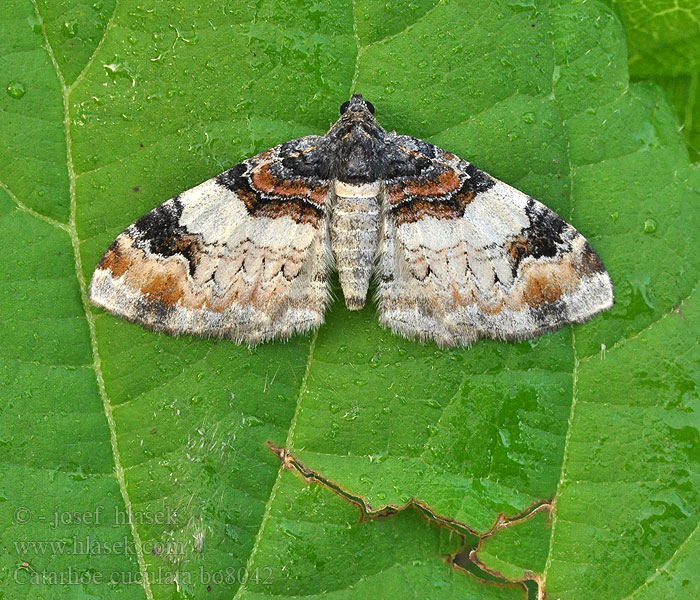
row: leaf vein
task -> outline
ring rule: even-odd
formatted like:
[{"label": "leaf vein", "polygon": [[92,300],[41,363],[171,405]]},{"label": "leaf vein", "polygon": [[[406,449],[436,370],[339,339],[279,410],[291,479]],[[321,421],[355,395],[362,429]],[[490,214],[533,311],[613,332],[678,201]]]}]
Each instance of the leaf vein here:
[{"label": "leaf vein", "polygon": [[47,53],[52,63],[61,88],[64,114],[64,129],[66,148],[66,160],[69,179],[70,207],[70,216],[68,230],[73,249],[77,281],[90,336],[90,343],[93,356],[93,368],[110,434],[110,441],[114,460],[115,474],[125,507],[129,518],[131,533],[135,543],[135,549],[144,592],[148,600],[153,600],[153,595],[151,590],[139,535],[133,523],[131,502],[126,485],[123,467],[121,463],[116,434],[116,425],[113,417],[111,403],[106,393],[102,371],[94,320],[91,311],[87,294],[87,286],[82,273],[82,265],[80,253],[80,245],[76,225],[76,210],[75,175],[72,162],[69,101],[70,89],[67,87],[46,32],[43,19],[36,0],[32,0],[33,8],[39,21]]}]

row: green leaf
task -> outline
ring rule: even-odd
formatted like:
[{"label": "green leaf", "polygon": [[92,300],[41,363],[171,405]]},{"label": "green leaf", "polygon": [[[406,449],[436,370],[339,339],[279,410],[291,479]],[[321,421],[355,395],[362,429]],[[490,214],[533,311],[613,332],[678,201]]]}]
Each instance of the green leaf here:
[{"label": "green leaf", "polygon": [[512,581],[533,581],[542,586],[541,575],[546,570],[546,558],[548,554],[548,540],[540,534],[543,528],[549,527],[551,505],[542,504],[537,509],[530,512],[520,519],[498,521],[489,533],[484,535],[479,546],[473,550],[472,559],[479,562],[483,567],[501,575]]},{"label": "green leaf", "polygon": [[[239,3],[36,2],[9,0],[0,7],[0,128],[0,226],[5,234],[0,299],[6,322],[0,353],[3,398],[0,425],[0,521],[3,525],[0,591],[8,597],[47,598],[359,597],[522,598],[524,579],[532,592],[563,599],[697,596],[700,447],[698,258],[700,171],[690,164],[677,118],[658,86],[629,83],[622,24],[603,4],[583,2],[418,2],[397,7],[365,0],[349,3],[260,0],[255,6]],[[88,306],[85,285],[99,256],[119,231],[159,202],[278,142],[327,129],[352,90],[371,98],[383,126],[438,143],[548,204],[585,234],[604,260],[615,284],[616,306],[591,322],[521,343],[484,342],[449,352],[398,338],[378,326],[373,307],[351,314],[336,300],[318,334],[249,349],[225,341],[173,338],[148,332]],[[265,441],[289,451],[281,464]]]},{"label": "green leaf", "polygon": [[627,34],[630,74],[632,80],[652,80],[665,90],[678,113],[692,161],[700,160],[700,91],[697,86],[700,75],[700,5],[695,2],[673,2],[661,0],[641,3],[635,0],[612,0],[623,22]]}]

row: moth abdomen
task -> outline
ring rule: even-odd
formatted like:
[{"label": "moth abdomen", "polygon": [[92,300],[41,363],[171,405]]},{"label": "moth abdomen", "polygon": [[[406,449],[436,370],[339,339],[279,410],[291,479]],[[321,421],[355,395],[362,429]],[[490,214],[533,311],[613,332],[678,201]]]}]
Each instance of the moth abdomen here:
[{"label": "moth abdomen", "polygon": [[331,245],[340,282],[348,309],[359,310],[364,306],[374,261],[374,257],[379,239],[379,216],[380,210],[378,197],[380,187],[378,183],[355,185],[336,181],[335,186],[336,199],[331,218]]}]

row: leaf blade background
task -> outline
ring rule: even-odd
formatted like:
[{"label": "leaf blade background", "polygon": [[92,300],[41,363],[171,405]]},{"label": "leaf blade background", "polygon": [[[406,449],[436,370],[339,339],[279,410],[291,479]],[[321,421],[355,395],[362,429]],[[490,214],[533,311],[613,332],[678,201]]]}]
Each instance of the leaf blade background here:
[{"label": "leaf blade background", "polygon": [[[485,533],[501,511],[513,516],[539,500],[556,497],[557,509],[552,524],[523,533],[544,554],[536,561],[552,597],[577,598],[595,589],[616,598],[678,584],[666,575],[690,559],[697,525],[691,481],[697,460],[692,430],[668,448],[662,442],[681,414],[694,414],[698,396],[676,382],[697,376],[692,317],[697,268],[693,253],[698,182],[666,101],[654,88],[627,85],[623,30],[614,17],[597,4],[498,5],[495,10],[462,3],[423,4],[395,21],[380,18],[383,8],[360,2],[354,6],[275,4],[224,8],[124,4],[102,7],[96,16],[70,20],[79,5],[37,6],[42,22],[30,6],[13,26],[41,63],[42,85],[33,85],[23,65],[14,66],[27,85],[25,97],[3,97],[3,124],[19,125],[18,110],[50,109],[49,127],[23,130],[29,149],[51,138],[51,177],[28,186],[31,172],[8,144],[0,152],[16,164],[0,174],[9,197],[7,213],[42,222],[61,249],[23,249],[31,274],[47,255],[62,256],[66,281],[76,240],[80,243],[83,285],[100,253],[122,228],[160,201],[251,154],[291,137],[324,131],[353,85],[377,103],[384,126],[433,140],[548,203],[581,230],[599,251],[615,280],[617,307],[592,323],[523,344],[480,343],[467,350],[444,352],[400,340],[378,328],[371,309],[351,315],[336,302],[317,338],[302,338],[249,351],[227,343],[159,337],[94,310],[94,329],[80,325],[81,285],[67,281],[60,310],[71,313],[77,331],[48,327],[47,361],[72,357],[64,342],[81,338],[72,361],[94,371],[94,347],[100,364],[85,397],[93,413],[103,409],[100,446],[124,473],[122,483],[102,464],[107,492],[92,492],[75,512],[89,509],[103,493],[118,507],[141,515],[176,508],[176,523],[138,524],[126,530],[145,544],[182,544],[186,552],[143,553],[139,561],[112,556],[123,572],[181,568],[181,581],[126,586],[130,595],[166,598],[206,593],[197,569],[216,574],[230,567],[276,567],[272,588],[233,580],[213,586],[220,593],[283,595],[294,586],[308,594],[326,595],[335,580],[338,594],[357,595],[368,565],[359,560],[355,571],[338,571],[389,535],[399,545],[416,525],[409,514],[354,527],[342,500],[325,496],[282,473],[263,442],[287,443],[310,467],[377,507],[418,498],[438,514]],[[424,529],[410,539],[416,558],[404,565],[386,548],[371,584],[389,592],[433,577],[432,597],[461,593],[468,597],[511,596],[516,588],[490,586],[446,568],[439,558],[460,545]],[[618,474],[620,450],[638,481],[655,462],[686,466],[687,480],[658,469],[658,490],[645,489],[632,510],[599,511],[595,525],[581,523],[596,502],[609,509],[616,499],[587,482],[587,453],[593,452],[597,476]],[[86,37],[79,53],[60,37],[75,21],[108,33]],[[615,390],[623,400],[630,383],[638,384],[636,414],[611,405],[607,381],[617,378]],[[20,357],[39,352],[10,338],[6,342],[7,377]],[[642,516],[652,545],[636,568],[630,569]],[[582,566],[571,560],[583,535],[591,538],[595,563]],[[661,362],[668,379],[649,384],[640,356]],[[687,352],[666,360],[662,348],[683,333]],[[656,444],[640,466],[634,436]],[[69,162],[58,141],[69,116]],[[338,548],[331,532],[350,528],[350,538]],[[17,311],[25,297],[9,294],[6,303]],[[629,448],[615,440],[619,428],[628,429]],[[45,30],[58,71],[42,47]],[[72,444],[75,434],[67,425],[59,438]],[[28,243],[42,236],[22,225]],[[48,90],[31,106],[33,87]],[[13,554],[5,568],[11,573],[21,558]],[[36,331],[26,326],[17,330],[28,340]],[[436,58],[421,65],[437,40]],[[42,416],[53,427],[60,421],[51,413]],[[640,482],[626,481],[630,498]],[[110,524],[97,537],[117,535]],[[31,536],[47,535],[36,523]],[[624,582],[609,576],[625,569]],[[659,429],[647,433],[647,418]],[[52,487],[37,480],[35,491]],[[7,264],[22,262],[6,253]]]}]

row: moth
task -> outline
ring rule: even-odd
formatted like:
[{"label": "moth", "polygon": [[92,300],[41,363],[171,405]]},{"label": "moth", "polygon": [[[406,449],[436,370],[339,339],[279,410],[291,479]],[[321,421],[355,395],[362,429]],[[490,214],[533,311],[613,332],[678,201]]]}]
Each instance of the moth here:
[{"label": "moth", "polygon": [[613,305],[612,281],[595,251],[581,234],[546,206],[449,152],[417,138],[384,131],[374,117],[374,107],[357,93],[340,107],[341,116],[324,136],[310,136],[288,141],[244,161],[217,176],[170,199],[133,223],[110,245],[94,271],[89,290],[90,301],[109,312],[150,329],[176,335],[216,336],[252,345],[320,327],[330,300],[329,275],[336,268],[347,308],[354,311],[364,307],[370,281],[374,276],[379,321],[398,334],[447,347],[467,345],[482,337],[516,340],[533,337],[571,322],[582,322]]}]

